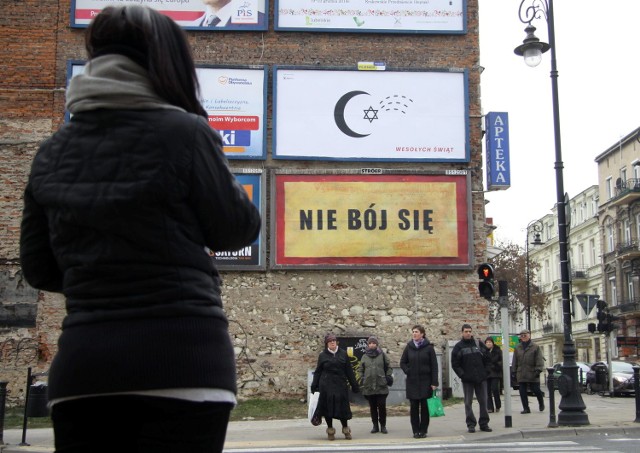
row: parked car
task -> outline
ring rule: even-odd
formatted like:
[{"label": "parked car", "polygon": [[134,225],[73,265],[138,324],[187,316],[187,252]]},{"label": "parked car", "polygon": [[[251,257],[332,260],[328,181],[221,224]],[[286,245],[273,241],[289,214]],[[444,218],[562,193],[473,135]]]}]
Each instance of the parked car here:
[{"label": "parked car", "polygon": [[[591,368],[591,364],[583,362],[575,362],[578,366],[578,382],[581,384],[582,390],[586,390],[587,380],[587,374]],[[558,389],[558,378],[562,375],[561,368],[563,363],[557,363],[553,365],[554,371],[554,389]]]},{"label": "parked car", "polygon": [[[638,365],[635,363],[619,361],[612,361],[612,369],[613,391],[614,395],[629,394],[634,394],[634,376],[633,367]],[[604,393],[609,390],[608,377],[608,367],[607,362],[597,362],[592,364],[587,374],[587,381],[586,385],[587,393],[592,394],[596,392]],[[598,381],[597,377],[598,373],[598,369],[604,370],[606,378],[604,385]]]}]

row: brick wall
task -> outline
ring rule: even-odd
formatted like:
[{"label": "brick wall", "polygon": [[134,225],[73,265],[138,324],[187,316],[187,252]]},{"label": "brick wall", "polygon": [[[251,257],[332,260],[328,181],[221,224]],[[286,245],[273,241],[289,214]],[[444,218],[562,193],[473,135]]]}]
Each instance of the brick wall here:
[{"label": "brick wall", "polygon": [[[393,360],[397,362],[415,321],[426,325],[428,337],[439,346],[459,336],[461,322],[470,322],[481,336],[487,331],[487,305],[477,297],[475,270],[409,271],[315,271],[234,272],[224,274],[224,298],[237,355],[241,396],[266,395],[277,397],[306,395],[306,370],[314,367],[323,336],[328,330],[345,336],[377,334]],[[63,123],[67,60],[84,60],[83,29],[69,28],[70,0],[6,1],[0,19],[0,68],[0,179],[0,271],[19,276],[18,243],[22,193],[32,158],[40,142]],[[273,12],[269,32],[188,32],[197,64],[311,65],[354,68],[358,61],[385,61],[387,68],[436,69],[460,68],[469,70],[469,88],[471,162],[454,166],[472,171],[472,212],[474,261],[483,260],[486,237],[482,183],[480,84],[477,0],[468,0],[468,33],[464,35],[427,35],[273,32]],[[34,297],[39,306],[34,328],[0,327],[0,380],[9,380],[10,400],[17,401],[25,385],[26,367],[33,367],[34,372],[47,370],[54,352],[65,305],[60,295],[41,293]],[[299,168],[360,168],[357,162],[324,162],[274,161],[269,156],[265,162],[233,161],[233,167]],[[450,168],[447,164],[385,163],[383,167],[435,170]],[[15,346],[21,341],[25,352],[17,358]],[[14,304],[9,291],[1,304]],[[271,119],[269,112],[267,150],[270,146]],[[271,76],[268,96],[270,112]],[[26,354],[35,346],[35,353]]]}]

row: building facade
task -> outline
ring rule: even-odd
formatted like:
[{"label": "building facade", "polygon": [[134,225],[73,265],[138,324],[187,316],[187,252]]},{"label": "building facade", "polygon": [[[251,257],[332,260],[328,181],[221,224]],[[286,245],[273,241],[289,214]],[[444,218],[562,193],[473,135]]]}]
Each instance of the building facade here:
[{"label": "building facade", "polygon": [[640,322],[640,160],[640,127],[630,133],[596,157],[600,189],[599,226],[603,250],[602,299],[607,302],[609,314],[620,318],[613,323],[615,327],[612,333],[612,343],[613,357],[633,361],[638,361],[638,346],[637,341]]},{"label": "building facade", "polygon": [[[230,159],[232,168],[239,173],[255,171],[264,176],[263,232],[264,268],[222,271],[225,309],[230,321],[230,333],[236,349],[240,398],[261,395],[275,398],[306,396],[307,371],[314,367],[326,332],[350,339],[376,334],[393,362],[397,363],[414,324],[424,324],[430,340],[443,350],[447,340],[459,339],[461,323],[470,322],[480,338],[488,332],[488,304],[478,296],[476,265],[485,261],[487,228],[484,209],[479,50],[478,0],[466,0],[457,15],[446,15],[446,21],[458,16],[464,27],[453,33],[442,31],[426,33],[365,31],[352,29],[323,31],[310,22],[305,29],[276,30],[275,1],[267,2],[266,29],[231,30],[219,29],[186,30],[197,64],[202,67],[265,69],[265,156],[247,159]],[[8,380],[11,402],[23,398],[28,367],[35,373],[45,373],[56,351],[61,322],[65,313],[63,295],[35,291],[26,284],[20,272],[19,242],[22,196],[32,159],[40,143],[65,122],[65,88],[70,77],[69,63],[85,60],[84,27],[71,25],[81,11],[76,0],[44,0],[37,2],[4,2],[0,31],[0,58],[3,63],[3,76],[0,80],[0,166],[3,180],[0,191],[0,380]],[[277,267],[277,183],[278,175],[315,173],[333,175],[375,173],[398,174],[454,175],[467,182],[457,207],[467,217],[465,229],[454,242],[469,251],[458,265],[413,266],[375,263],[357,268],[347,264],[341,267],[311,266],[303,268]],[[276,66],[357,71],[360,62],[383,62],[387,70],[367,74],[438,72],[439,77],[459,74],[465,79],[459,98],[465,106],[463,138],[468,155],[455,161],[445,158],[450,150],[442,145],[440,158],[421,162],[410,159],[422,150],[403,145],[398,152],[403,158],[367,161],[315,158],[273,158],[274,133],[288,132],[286,124],[274,117]],[[420,121],[412,130],[420,140],[429,140]],[[201,1],[164,2],[167,9],[178,8]],[[304,98],[319,92],[326,97],[332,87],[309,89]],[[413,89],[413,85],[390,85],[389,90]],[[321,137],[306,133],[309,143]],[[363,69],[376,69],[380,66],[364,64]],[[350,200],[351,192],[335,200]],[[414,7],[431,8],[428,1]],[[430,232],[425,230],[423,238],[430,241]]]},{"label": "building facade", "polygon": [[[595,362],[604,358],[604,347],[601,336],[592,334],[588,329],[588,324],[594,322],[596,313],[595,302],[601,294],[602,271],[598,219],[598,186],[594,185],[589,187],[569,200],[568,233],[568,249],[571,285],[572,331],[577,350],[576,361]],[[529,247],[530,259],[541,267],[533,280],[549,302],[549,308],[543,319],[531,318],[532,336],[543,349],[548,367],[563,360],[562,348],[564,340],[561,283],[556,206],[552,213],[538,220],[541,227],[540,236],[541,244]]]}]

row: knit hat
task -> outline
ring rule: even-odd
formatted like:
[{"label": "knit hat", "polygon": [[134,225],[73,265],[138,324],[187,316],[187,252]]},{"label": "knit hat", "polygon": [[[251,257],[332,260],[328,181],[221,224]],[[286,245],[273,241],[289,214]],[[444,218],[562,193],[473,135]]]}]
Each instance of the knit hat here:
[{"label": "knit hat", "polygon": [[487,341],[491,341],[494,345],[495,343],[495,342],[492,336],[488,336],[485,340],[485,344]]},{"label": "knit hat", "polygon": [[337,341],[337,337],[333,334],[330,333],[325,335],[324,340],[325,345],[329,343],[327,342],[333,341]]},{"label": "knit hat", "polygon": [[526,334],[530,334],[530,331],[527,329],[523,329],[520,333],[520,335]]},{"label": "knit hat", "polygon": [[379,345],[379,341],[378,341],[377,337],[374,336],[370,336],[367,341],[367,344],[374,343],[377,345]]}]

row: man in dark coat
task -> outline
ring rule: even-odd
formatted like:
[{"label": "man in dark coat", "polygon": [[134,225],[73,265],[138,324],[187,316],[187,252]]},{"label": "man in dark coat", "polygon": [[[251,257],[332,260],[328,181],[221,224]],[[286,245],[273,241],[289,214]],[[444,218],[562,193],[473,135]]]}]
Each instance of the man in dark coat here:
[{"label": "man in dark coat", "polygon": [[544,395],[540,388],[540,375],[544,369],[544,358],[540,347],[531,340],[531,335],[529,330],[525,329],[520,332],[520,342],[515,348],[512,361],[512,368],[517,380],[523,409],[520,414],[528,414],[530,411],[527,393],[528,389],[536,395],[539,405],[539,410],[543,412],[545,408],[544,401]]},{"label": "man in dark coat", "polygon": [[335,429],[332,424],[334,418],[339,419],[342,426],[342,432],[349,441],[352,437],[347,421],[353,417],[350,407],[347,382],[349,383],[354,393],[359,393],[359,388],[350,359],[346,352],[338,347],[336,335],[328,334],[325,338],[325,348],[319,355],[311,386],[311,393],[319,391],[320,395],[316,411],[317,416],[324,417],[328,427],[327,432],[329,440],[335,440]]},{"label": "man in dark coat", "polygon": [[452,367],[457,376],[462,380],[465,406],[466,420],[468,432],[474,433],[477,422],[472,407],[474,391],[480,407],[480,417],[478,422],[481,431],[489,432],[493,431],[488,424],[490,420],[487,408],[487,369],[489,365],[489,358],[486,347],[482,342],[475,339],[472,334],[472,327],[468,324],[462,324],[462,339],[454,347],[451,356]]},{"label": "man in dark coat", "polygon": [[426,438],[429,424],[429,415],[426,400],[432,396],[433,390],[439,386],[438,373],[438,365],[434,347],[425,336],[425,330],[423,326],[417,325],[412,328],[412,340],[408,342],[403,352],[399,365],[406,375],[406,398],[410,400],[410,418],[414,438]]}]

